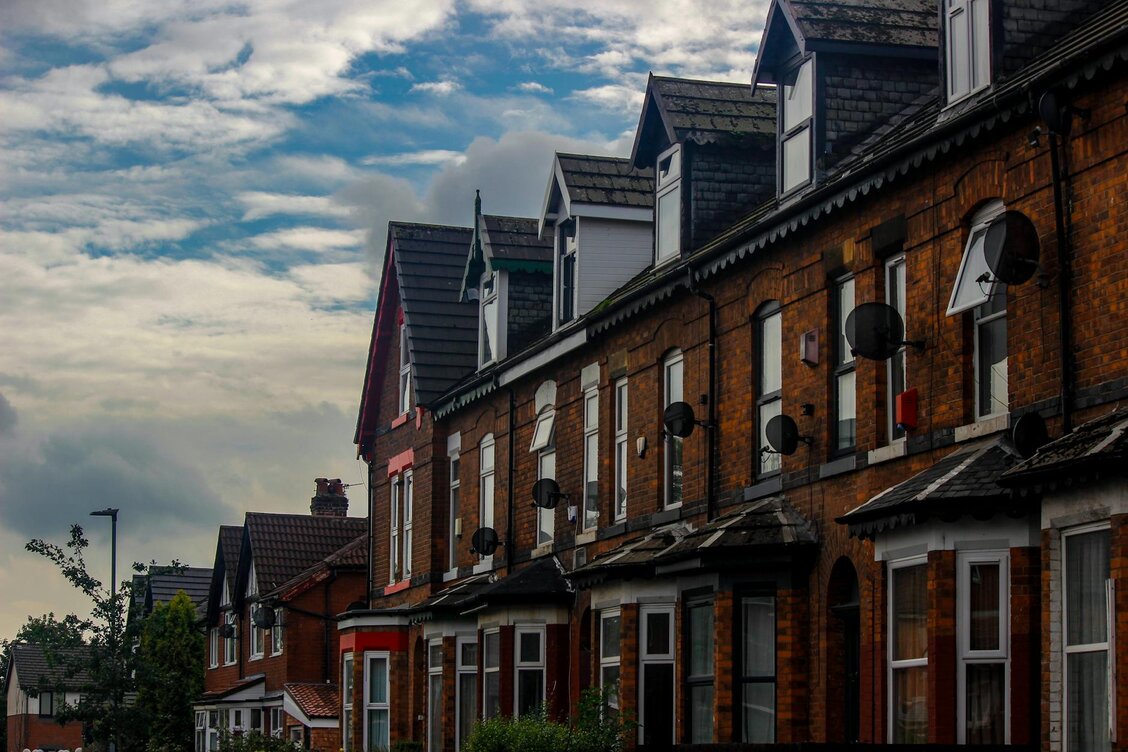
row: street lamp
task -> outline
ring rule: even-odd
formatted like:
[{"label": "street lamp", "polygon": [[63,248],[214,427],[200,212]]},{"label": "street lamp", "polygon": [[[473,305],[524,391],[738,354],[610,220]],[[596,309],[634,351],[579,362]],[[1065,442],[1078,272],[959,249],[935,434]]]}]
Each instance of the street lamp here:
[{"label": "street lamp", "polygon": [[117,613],[116,545],[118,512],[118,508],[108,508],[90,512],[90,516],[110,517],[112,525],[111,530],[111,580],[109,589],[112,609],[110,616],[112,620],[110,625],[111,651],[111,673],[113,709],[113,732],[114,738],[111,744],[111,752],[116,752],[120,747],[118,740],[118,726],[120,722],[120,712],[117,669],[116,640],[118,627],[117,622]]}]

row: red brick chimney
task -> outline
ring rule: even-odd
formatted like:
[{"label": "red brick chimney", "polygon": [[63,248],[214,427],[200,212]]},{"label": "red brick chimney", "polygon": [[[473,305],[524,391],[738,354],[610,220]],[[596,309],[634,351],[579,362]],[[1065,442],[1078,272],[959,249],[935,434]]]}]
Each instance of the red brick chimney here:
[{"label": "red brick chimney", "polygon": [[310,511],[312,516],[333,517],[347,517],[348,501],[342,481],[338,479],[317,478],[315,495],[311,499]]}]

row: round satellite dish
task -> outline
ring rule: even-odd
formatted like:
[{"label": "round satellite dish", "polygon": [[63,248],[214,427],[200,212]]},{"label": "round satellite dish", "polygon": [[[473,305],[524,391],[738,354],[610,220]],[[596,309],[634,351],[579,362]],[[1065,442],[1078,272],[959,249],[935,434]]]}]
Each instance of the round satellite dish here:
[{"label": "round satellite dish", "polygon": [[221,627],[220,632],[221,636],[227,639],[232,638],[236,636],[236,630],[234,624],[226,624]]},{"label": "round satellite dish", "polygon": [[1068,135],[1071,129],[1071,117],[1060,104],[1058,94],[1053,90],[1049,90],[1042,95],[1038,103],[1038,114],[1053,132],[1063,135]]},{"label": "round satellite dish", "polygon": [[695,416],[692,407],[686,402],[673,402],[665,409],[663,415],[663,423],[667,432],[674,436],[684,438],[690,436],[695,424]]},{"label": "round satellite dish", "polygon": [[499,544],[498,534],[493,528],[487,527],[478,528],[473,534],[472,539],[472,550],[477,553],[483,556],[490,556],[495,552]]},{"label": "round satellite dish", "polygon": [[1018,417],[1012,430],[1012,439],[1016,449],[1023,459],[1027,459],[1033,456],[1038,449],[1049,442],[1048,431],[1044,420],[1038,412],[1031,412]]},{"label": "round satellite dish", "polygon": [[869,302],[856,306],[847,317],[845,324],[845,335],[853,353],[864,358],[876,360],[886,360],[896,354],[904,343],[904,324],[898,311],[887,303]]},{"label": "round satellite dish", "polygon": [[559,486],[556,481],[550,478],[544,478],[535,482],[533,487],[532,494],[535,505],[542,508],[549,509],[554,509],[560,498],[560,491]]},{"label": "round satellite dish", "polygon": [[789,415],[779,415],[770,419],[765,428],[766,437],[769,445],[773,450],[783,455],[790,455],[794,454],[798,446],[800,439],[799,429],[795,421]]},{"label": "round satellite dish", "polygon": [[266,608],[259,606],[252,610],[252,620],[256,627],[263,629],[269,629],[273,627],[275,623],[275,617],[273,609]]},{"label": "round satellite dish", "polygon": [[363,601],[357,600],[349,603],[345,610],[349,612],[367,609],[367,604]]},{"label": "round satellite dish", "polygon": [[1030,279],[1037,271],[1040,246],[1037,230],[1031,220],[1020,212],[1011,210],[1005,212],[993,220],[988,227],[984,241],[984,253],[986,262],[994,277],[1007,284],[1020,284]]}]

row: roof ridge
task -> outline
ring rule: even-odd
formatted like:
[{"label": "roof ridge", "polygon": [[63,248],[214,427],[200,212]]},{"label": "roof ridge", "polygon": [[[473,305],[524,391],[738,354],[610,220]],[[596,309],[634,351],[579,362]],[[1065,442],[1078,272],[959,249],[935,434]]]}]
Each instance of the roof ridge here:
[{"label": "roof ridge", "polygon": [[398,220],[389,220],[389,227],[421,227],[450,230],[459,230],[470,231],[474,228],[468,226],[448,225],[433,223],[404,221]]},{"label": "roof ridge", "polygon": [[666,81],[726,86],[743,87],[747,86],[751,89],[751,82],[722,81],[707,79],[698,79],[670,76],[666,76],[651,74],[653,79],[657,81]]}]

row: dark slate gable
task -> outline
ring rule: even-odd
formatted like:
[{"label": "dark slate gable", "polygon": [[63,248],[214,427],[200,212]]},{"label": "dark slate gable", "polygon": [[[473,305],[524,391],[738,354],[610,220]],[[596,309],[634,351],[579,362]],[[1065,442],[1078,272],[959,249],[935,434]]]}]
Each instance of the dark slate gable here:
[{"label": "dark slate gable", "polygon": [[935,48],[937,44],[938,24],[938,10],[936,0],[837,0],[833,2],[822,0],[784,0],[780,3],[789,11],[808,49],[818,49],[818,43],[838,42],[842,43],[888,45],[907,47]]},{"label": "dark slate gable", "polygon": [[[266,594],[367,533],[367,518],[336,517],[248,512],[245,519],[245,534],[242,551],[249,555],[240,560],[240,574],[237,584],[244,589],[251,558],[253,560],[259,594]],[[237,601],[242,595],[242,590],[232,598]]]},{"label": "dark slate gable", "polygon": [[553,243],[551,238],[544,240],[539,237],[537,219],[482,214],[482,241],[485,257],[492,267],[504,269],[519,268],[531,271],[541,271],[547,263],[550,272],[553,258]]},{"label": "dark slate gable", "polygon": [[145,599],[145,611],[150,613],[157,604],[170,602],[180,591],[184,591],[189,598],[196,606],[198,614],[202,615],[205,609],[213,573],[210,568],[184,567],[176,571],[150,570]]},{"label": "dark slate gable", "polygon": [[572,203],[597,205],[654,208],[654,171],[652,165],[642,169],[635,168],[628,159],[620,158],[558,153],[557,158],[565,188]]}]

